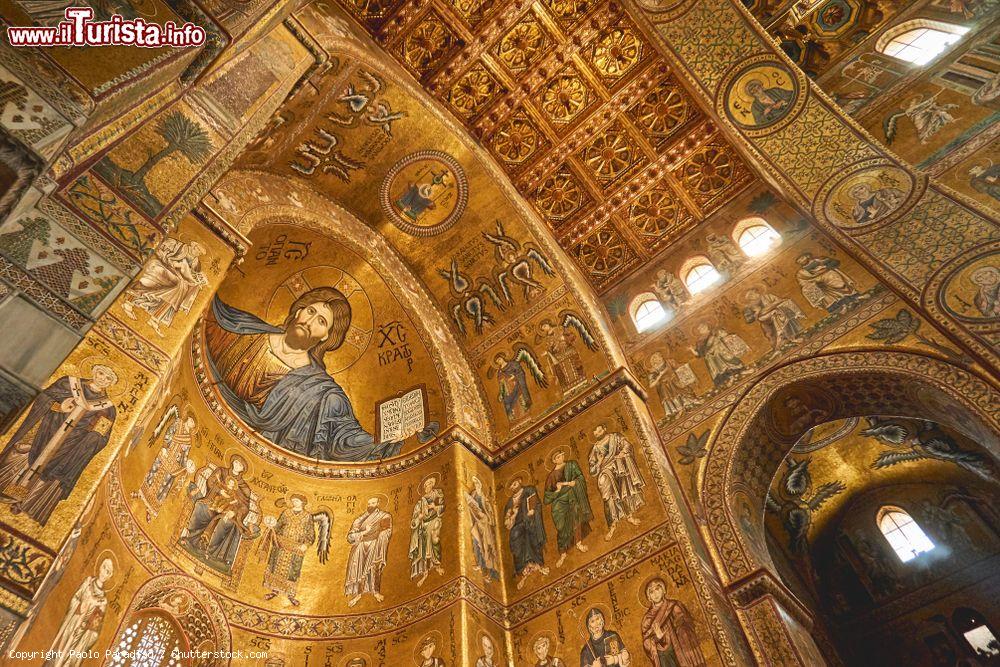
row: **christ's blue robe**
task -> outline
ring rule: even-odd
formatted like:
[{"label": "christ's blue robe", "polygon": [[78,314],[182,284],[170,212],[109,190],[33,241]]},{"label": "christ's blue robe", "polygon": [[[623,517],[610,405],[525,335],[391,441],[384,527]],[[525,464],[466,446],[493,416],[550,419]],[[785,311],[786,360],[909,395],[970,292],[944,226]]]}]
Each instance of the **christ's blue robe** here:
[{"label": "christ's blue robe", "polygon": [[[262,405],[258,407],[241,398],[223,382],[209,354],[209,360],[223,398],[245,423],[265,438],[290,451],[321,460],[348,462],[375,460],[398,455],[402,442],[376,443],[372,435],[365,431],[356,418],[349,398],[341,387],[320,364],[313,360],[306,366],[290,370],[270,390]],[[281,329],[261,320],[254,315],[227,305],[215,296],[212,303],[212,312],[218,325],[226,331],[241,335],[284,333]]]}]

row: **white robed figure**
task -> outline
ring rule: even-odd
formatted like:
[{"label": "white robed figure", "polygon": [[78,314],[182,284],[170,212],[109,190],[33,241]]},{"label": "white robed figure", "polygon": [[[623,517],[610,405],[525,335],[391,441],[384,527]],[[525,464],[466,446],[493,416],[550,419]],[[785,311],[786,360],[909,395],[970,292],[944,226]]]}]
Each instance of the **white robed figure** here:
[{"label": "white robed figure", "polygon": [[381,594],[381,576],[386,563],[388,545],[392,531],[392,519],[389,513],[379,508],[379,498],[373,497],[367,501],[367,510],[354,520],[347,535],[347,540],[351,546],[347,567],[345,593],[350,599],[347,606],[355,606],[365,593],[370,594],[380,603],[385,597]]},{"label": "white robed figure", "polygon": [[86,577],[70,601],[69,608],[51,646],[53,657],[46,661],[45,665],[53,667],[76,667],[82,664],[84,654],[96,643],[108,604],[105,587],[114,573],[114,564],[110,557],[101,561],[96,576]]},{"label": "white robed figure", "polygon": [[644,482],[635,461],[631,443],[620,433],[608,433],[605,424],[599,424],[594,429],[593,434],[596,441],[591,450],[589,457],[589,468],[592,475],[597,478],[599,488],[603,501],[606,520],[609,529],[604,539],[611,540],[620,520],[624,519],[633,525],[638,525],[639,521],[634,515],[644,502],[643,494]]}]

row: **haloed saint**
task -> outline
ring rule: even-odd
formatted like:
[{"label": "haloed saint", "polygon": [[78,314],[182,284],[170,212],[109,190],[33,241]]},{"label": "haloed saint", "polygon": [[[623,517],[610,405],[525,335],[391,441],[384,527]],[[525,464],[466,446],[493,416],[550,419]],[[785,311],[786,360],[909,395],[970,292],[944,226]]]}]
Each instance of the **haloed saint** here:
[{"label": "haloed saint", "polygon": [[342,346],[352,321],[351,305],[343,293],[334,287],[318,287],[306,291],[292,303],[283,322],[275,326],[252,314],[226,304],[217,297],[213,300],[206,330],[206,340],[211,369],[223,398],[244,422],[270,441],[290,451],[321,460],[342,461],[375,460],[399,454],[401,442],[377,442],[358,422],[350,399],[342,387],[331,377],[324,364],[324,356]]}]

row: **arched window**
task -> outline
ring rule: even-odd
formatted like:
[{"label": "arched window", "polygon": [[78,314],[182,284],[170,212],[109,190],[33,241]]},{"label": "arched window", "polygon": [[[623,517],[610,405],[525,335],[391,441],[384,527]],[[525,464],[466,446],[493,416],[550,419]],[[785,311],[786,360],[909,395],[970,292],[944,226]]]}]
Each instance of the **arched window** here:
[{"label": "arched window", "polygon": [[733,238],[744,254],[750,257],[758,257],[767,253],[781,241],[781,235],[761,218],[749,218],[738,223],[733,232]]},{"label": "arched window", "polygon": [[139,612],[138,619],[124,628],[109,664],[113,667],[187,667],[188,661],[174,657],[175,652],[184,652],[189,650],[183,634],[173,618],[157,611]]},{"label": "arched window", "polygon": [[704,291],[721,280],[722,276],[708,259],[703,257],[698,257],[688,261],[682,269],[683,280],[689,292],[694,295]]},{"label": "arched window", "polygon": [[647,292],[639,295],[633,300],[630,309],[630,314],[637,331],[641,333],[649,330],[666,321],[669,317],[667,312],[657,298],[651,293]]},{"label": "arched window", "polygon": [[883,535],[903,563],[908,562],[922,553],[929,551],[935,547],[933,543],[908,513],[897,507],[887,506],[880,509],[877,519],[878,526]]},{"label": "arched window", "polygon": [[905,22],[885,32],[878,40],[876,48],[884,54],[917,65],[925,65],[942,53],[951,45],[955,43],[967,32],[968,28],[947,23],[922,19]]},{"label": "arched window", "polygon": [[953,612],[952,617],[953,626],[963,636],[969,647],[975,655],[985,658],[992,658],[1000,655],[1000,643],[983,615],[976,610],[964,607],[959,607]]}]

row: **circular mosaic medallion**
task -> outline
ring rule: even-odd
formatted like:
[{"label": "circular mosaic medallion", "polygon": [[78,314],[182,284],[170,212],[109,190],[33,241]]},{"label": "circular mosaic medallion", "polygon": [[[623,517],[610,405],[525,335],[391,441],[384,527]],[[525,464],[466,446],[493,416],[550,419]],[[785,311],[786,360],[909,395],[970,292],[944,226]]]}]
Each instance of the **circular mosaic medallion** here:
[{"label": "circular mosaic medallion", "polygon": [[721,110],[731,122],[749,136],[758,136],[775,131],[792,120],[805,101],[806,96],[800,81],[786,66],[768,56],[752,58],[743,68],[736,71],[722,88],[725,92],[721,99]]},{"label": "circular mosaic medallion", "polygon": [[432,236],[445,231],[456,223],[466,208],[468,196],[468,183],[463,169],[453,157],[440,151],[422,151],[405,156],[388,171],[380,187],[380,202],[385,215],[399,228],[412,235],[420,237]]},{"label": "circular mosaic medallion", "polygon": [[866,227],[886,220],[902,209],[910,199],[915,185],[912,176],[900,167],[889,164],[870,164],[837,179],[822,188],[817,201],[825,218],[839,227],[848,228]]}]

